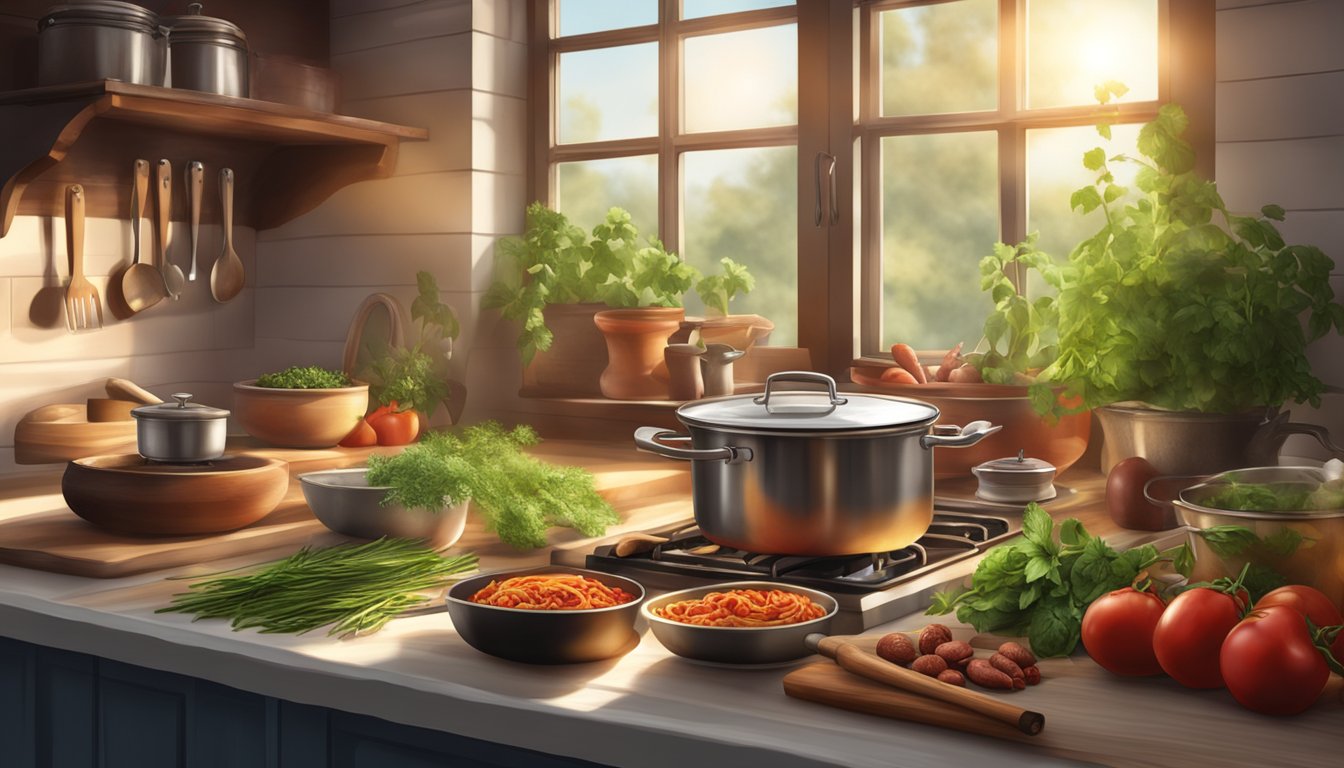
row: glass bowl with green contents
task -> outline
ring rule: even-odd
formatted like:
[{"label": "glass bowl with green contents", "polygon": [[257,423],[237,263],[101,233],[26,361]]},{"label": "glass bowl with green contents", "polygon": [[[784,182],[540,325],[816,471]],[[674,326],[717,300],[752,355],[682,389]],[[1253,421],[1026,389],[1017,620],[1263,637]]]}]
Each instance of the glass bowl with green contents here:
[{"label": "glass bowl with green contents", "polygon": [[1337,478],[1328,467],[1274,466],[1239,469],[1221,473],[1181,491],[1173,502],[1178,520],[1188,528],[1195,559],[1192,581],[1210,580],[1225,576],[1235,577],[1249,564],[1248,579],[1258,585],[1301,584],[1316,587],[1338,604],[1344,603],[1344,478]]}]

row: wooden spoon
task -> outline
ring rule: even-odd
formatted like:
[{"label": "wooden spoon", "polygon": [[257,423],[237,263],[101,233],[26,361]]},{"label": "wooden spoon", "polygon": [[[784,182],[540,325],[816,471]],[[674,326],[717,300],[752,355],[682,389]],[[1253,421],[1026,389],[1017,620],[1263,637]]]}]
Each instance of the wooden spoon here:
[{"label": "wooden spoon", "polygon": [[163,402],[160,398],[136,384],[128,380],[110,376],[105,383],[105,389],[110,398],[137,402],[143,404],[157,404]]},{"label": "wooden spoon", "polygon": [[212,296],[219,304],[233,299],[242,289],[245,281],[244,266],[233,246],[232,231],[234,174],[231,169],[225,168],[220,171],[220,176],[224,246],[222,253],[213,266],[210,279]]},{"label": "wooden spoon", "polygon": [[138,313],[162,300],[166,295],[163,277],[154,266],[141,260],[141,221],[144,216],[148,193],[149,177],[149,164],[147,160],[137,159],[134,166],[134,184],[132,192],[132,209],[134,242],[133,265],[122,275],[122,292],[128,308],[134,313]]},{"label": "wooden spoon", "polygon": [[174,300],[179,299],[184,287],[185,278],[181,268],[170,262],[167,252],[171,213],[171,163],[166,159],[160,159],[156,172],[157,246],[157,263],[162,272],[166,293]]}]

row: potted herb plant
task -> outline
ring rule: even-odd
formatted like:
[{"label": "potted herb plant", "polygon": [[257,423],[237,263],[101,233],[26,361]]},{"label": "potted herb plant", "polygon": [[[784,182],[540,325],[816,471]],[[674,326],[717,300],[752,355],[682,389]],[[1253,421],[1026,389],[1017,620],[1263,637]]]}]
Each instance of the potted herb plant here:
[{"label": "potted herb plant", "polygon": [[605,337],[609,361],[599,380],[602,394],[610,399],[665,399],[667,395],[667,379],[663,352],[669,337],[678,330],[685,315],[681,297],[691,288],[699,273],[675,254],[667,251],[659,239],[650,237],[644,247],[636,249],[626,243],[623,247],[633,250],[626,278],[611,285],[609,294],[625,308],[604,310],[595,314],[594,321]]},{"label": "potted herb plant", "polygon": [[613,207],[591,241],[587,232],[560,213],[536,201],[528,206],[526,229],[522,236],[501,238],[496,249],[495,279],[484,299],[484,307],[500,309],[503,317],[520,322],[518,347],[525,367],[523,377],[524,391],[555,396],[594,396],[600,394],[598,380],[607,363],[606,348],[592,316],[610,305],[610,281],[624,277],[629,263],[618,258],[627,243],[633,243],[637,234],[626,211]]},{"label": "potted herb plant", "polygon": [[769,320],[757,314],[729,314],[729,304],[738,294],[745,295],[754,288],[755,282],[747,268],[727,257],[720,259],[721,272],[705,276],[695,284],[695,290],[705,307],[707,318],[699,328],[700,338],[706,344],[714,343],[725,344],[744,351],[768,337],[775,325]]},{"label": "potted herb plant", "polygon": [[411,306],[411,318],[419,323],[418,339],[409,347],[387,345],[380,350],[365,370],[358,375],[369,382],[369,397],[377,405],[340,444],[349,447],[372,445],[401,445],[415,441],[428,425],[428,421],[441,405],[447,404],[451,412],[460,411],[461,402],[465,397],[465,387],[450,378],[449,364],[453,340],[460,334],[460,325],[451,307],[441,302],[437,284],[432,274],[422,270],[416,274],[418,293]]},{"label": "potted herb plant", "polygon": [[[1194,174],[1194,150],[1181,137],[1189,122],[1180,107],[1169,103],[1139,132],[1139,157],[1110,156],[1100,147],[1087,151],[1082,162],[1096,180],[1072,194],[1071,207],[1084,213],[1102,209],[1106,222],[1096,234],[1077,244],[1061,269],[1058,302],[1059,355],[1041,374],[1034,393],[1042,412],[1060,408],[1049,387],[1061,385],[1079,400],[1075,408],[1095,408],[1105,437],[1103,469],[1128,456],[1141,455],[1166,474],[1197,474],[1274,461],[1287,431],[1308,431],[1321,437],[1323,429],[1286,424],[1278,409],[1289,400],[1317,404],[1324,385],[1312,373],[1305,353],[1308,343],[1332,330],[1344,331],[1344,307],[1335,301],[1328,280],[1334,263],[1315,246],[1286,244],[1272,222],[1284,220],[1283,208],[1267,204],[1256,217],[1229,212],[1213,183]],[[1115,184],[1112,165],[1137,164],[1136,191]],[[1097,89],[1102,104],[1124,93],[1124,87],[1113,82]],[[1108,138],[1109,124],[1097,127]]]}]

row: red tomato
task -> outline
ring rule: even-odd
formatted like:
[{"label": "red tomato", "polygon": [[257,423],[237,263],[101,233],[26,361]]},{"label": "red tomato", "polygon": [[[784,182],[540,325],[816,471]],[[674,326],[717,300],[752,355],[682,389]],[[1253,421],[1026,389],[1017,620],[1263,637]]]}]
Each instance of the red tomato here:
[{"label": "red tomato", "polygon": [[1181,593],[1167,607],[1153,632],[1153,649],[1163,671],[1187,687],[1198,688],[1219,688],[1225,685],[1219,667],[1219,651],[1228,632],[1239,623],[1243,604],[1229,595],[1214,589],[1200,587]]},{"label": "red tomato", "polygon": [[1327,596],[1314,588],[1303,585],[1289,585],[1273,590],[1262,597],[1255,605],[1256,610],[1277,605],[1284,605],[1293,608],[1311,620],[1317,627],[1332,626],[1344,624],[1344,617],[1341,612]]},{"label": "red tomato", "polygon": [[406,445],[414,441],[419,431],[419,418],[416,412],[412,410],[392,411],[371,415],[368,420],[371,427],[377,435],[377,444],[384,446]]},{"label": "red tomato", "polygon": [[1153,651],[1153,633],[1166,607],[1155,593],[1138,591],[1129,586],[1098,598],[1088,608],[1082,621],[1081,638],[1086,651],[1100,666],[1117,675],[1140,676],[1161,674],[1162,669]]},{"label": "red tomato", "polygon": [[1329,676],[1329,670],[1323,657],[1314,645],[1304,616],[1290,607],[1279,605],[1253,611],[1230,631],[1223,643],[1219,656],[1222,673],[1229,691],[1239,703],[1251,710],[1265,714],[1278,715],[1296,714],[1310,707],[1322,691]]},{"label": "red tomato", "polygon": [[369,424],[366,419],[360,419],[354,429],[344,438],[340,441],[339,445],[343,447],[363,447],[372,446],[377,444],[377,434]]},{"label": "red tomato", "polygon": [[1108,473],[1105,489],[1105,495],[1108,513],[1116,524],[1127,529],[1154,531],[1165,530],[1175,526],[1174,513],[1168,507],[1152,504],[1145,495],[1145,485],[1161,473],[1148,461],[1141,457],[1131,457],[1116,463]]}]

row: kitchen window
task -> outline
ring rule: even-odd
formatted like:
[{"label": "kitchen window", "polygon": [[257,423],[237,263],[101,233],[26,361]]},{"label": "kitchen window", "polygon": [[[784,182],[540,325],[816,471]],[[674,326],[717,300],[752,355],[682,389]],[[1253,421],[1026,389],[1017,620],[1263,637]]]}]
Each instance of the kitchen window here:
[{"label": "kitchen window", "polygon": [[[724,255],[750,266],[757,290],[735,301],[733,310],[768,315],[777,325],[771,344],[808,346],[816,368],[840,374],[856,354],[879,357],[897,340],[931,353],[962,341],[974,346],[991,302],[979,290],[978,262],[996,240],[1014,242],[1039,229],[1043,248],[1060,258],[1097,223],[1068,210],[1069,192],[1087,182],[1080,155],[1101,142],[1093,126],[1099,114],[1092,87],[1105,80],[1123,81],[1131,90],[1110,112],[1116,123],[1109,152],[1133,150],[1138,128],[1168,99],[1186,106],[1201,167],[1212,175],[1213,2],[1046,0],[798,0],[533,0],[532,193],[589,228],[614,204],[630,210],[641,233],[659,233],[666,244],[700,269],[711,272]],[[687,313],[701,310],[690,294]]]}]

